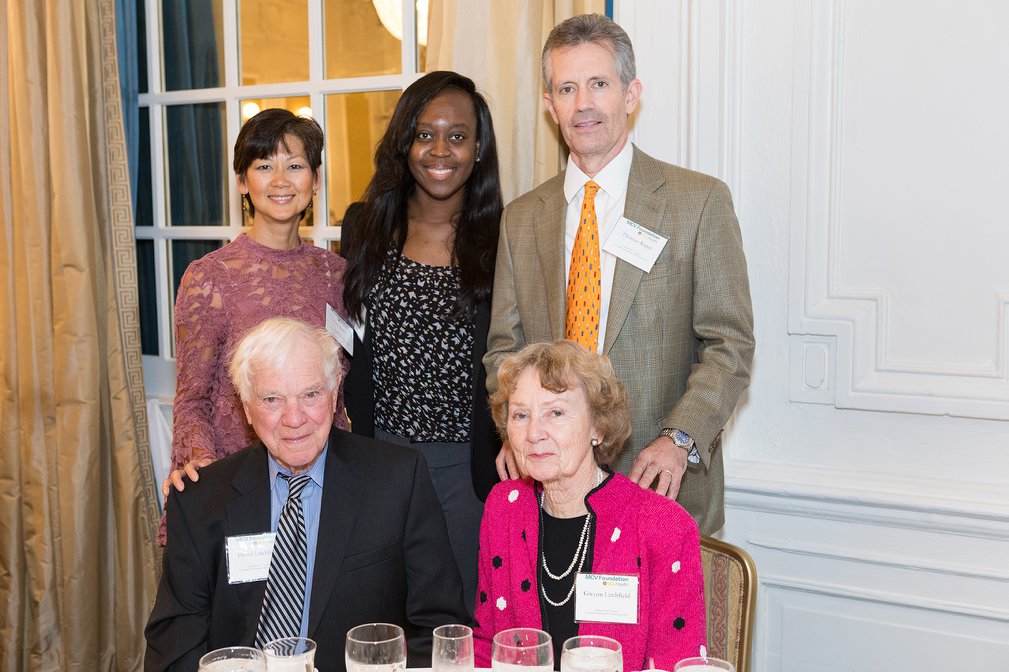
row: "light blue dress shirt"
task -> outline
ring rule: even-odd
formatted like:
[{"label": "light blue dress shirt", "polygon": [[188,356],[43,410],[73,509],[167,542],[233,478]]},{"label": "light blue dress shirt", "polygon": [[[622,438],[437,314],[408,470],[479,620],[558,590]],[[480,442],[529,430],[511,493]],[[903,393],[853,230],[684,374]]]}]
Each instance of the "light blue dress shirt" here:
[{"label": "light blue dress shirt", "polygon": [[[325,465],[328,448],[328,441],[319,458],[308,472],[311,479],[302,492],[301,497],[307,536],[307,574],[303,609],[300,630],[300,637],[307,637],[308,619],[318,535]],[[287,501],[289,492],[289,484],[286,479],[277,477],[281,473],[291,476],[289,471],[280,467],[273,457],[268,456],[271,497],[271,531],[276,533],[281,511]]]}]

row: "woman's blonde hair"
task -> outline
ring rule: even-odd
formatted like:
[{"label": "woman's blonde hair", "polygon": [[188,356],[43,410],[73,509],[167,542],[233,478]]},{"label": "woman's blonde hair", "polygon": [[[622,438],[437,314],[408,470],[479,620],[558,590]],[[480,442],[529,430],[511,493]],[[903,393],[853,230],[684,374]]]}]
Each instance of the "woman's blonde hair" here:
[{"label": "woman's blonde hair", "polygon": [[491,411],[500,434],[506,437],[508,412],[508,400],[514,392],[519,378],[526,370],[531,369],[537,372],[542,387],[558,394],[579,386],[585,390],[591,418],[597,431],[602,435],[599,445],[592,447],[597,464],[609,464],[620,452],[631,431],[631,423],[625,387],[616,377],[609,359],[589,351],[572,341],[558,340],[528,345],[520,351],[505,357],[498,371],[498,389],[490,398]]}]

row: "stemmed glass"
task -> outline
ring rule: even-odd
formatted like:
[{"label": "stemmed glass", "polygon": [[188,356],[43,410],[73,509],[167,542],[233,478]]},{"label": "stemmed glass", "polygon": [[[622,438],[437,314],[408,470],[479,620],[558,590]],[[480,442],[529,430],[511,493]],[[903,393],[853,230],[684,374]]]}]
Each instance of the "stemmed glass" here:
[{"label": "stemmed glass", "polygon": [[237,646],[223,648],[212,651],[201,657],[198,666],[199,672],[265,672],[265,665],[263,653],[257,648]]},{"label": "stemmed glass", "polygon": [[562,646],[561,661],[561,672],[622,672],[623,666],[621,646],[619,642],[611,638],[600,636],[588,635],[572,637],[566,640]]},{"label": "stemmed glass", "polygon": [[494,637],[492,643],[492,669],[496,672],[551,672],[553,668],[553,650],[550,634],[541,630],[530,628],[514,628],[499,632]]},{"label": "stemmed glass", "polygon": [[474,668],[473,632],[469,626],[452,624],[436,627],[433,632],[432,657],[432,672],[472,672]]},{"label": "stemmed glass", "polygon": [[375,623],[356,626],[347,632],[345,661],[348,672],[401,672],[406,669],[406,646],[403,628],[393,624]]}]

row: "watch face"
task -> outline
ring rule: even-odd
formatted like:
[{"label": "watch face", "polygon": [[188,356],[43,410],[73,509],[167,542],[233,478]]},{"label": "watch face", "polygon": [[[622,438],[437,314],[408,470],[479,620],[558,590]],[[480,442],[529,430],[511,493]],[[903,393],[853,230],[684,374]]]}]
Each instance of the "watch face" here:
[{"label": "watch face", "polygon": [[678,446],[683,447],[689,447],[692,442],[691,437],[686,433],[680,430],[676,430],[673,437],[674,441]]}]

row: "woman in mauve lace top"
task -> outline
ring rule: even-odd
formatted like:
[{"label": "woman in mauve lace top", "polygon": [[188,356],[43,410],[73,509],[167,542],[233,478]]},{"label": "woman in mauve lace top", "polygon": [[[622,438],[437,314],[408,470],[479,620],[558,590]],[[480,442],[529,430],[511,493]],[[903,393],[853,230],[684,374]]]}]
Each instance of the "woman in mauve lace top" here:
[{"label": "woman in mauve lace top", "polygon": [[375,155],[376,170],[361,202],[350,205],[342,224],[342,252],[349,262],[344,299],[350,313],[365,324],[364,340],[355,343],[351,369],[346,380],[347,406],[354,432],[413,447],[424,454],[443,512],[470,609],[475,602],[477,545],[483,498],[497,480],[494,462],[499,446],[487,404],[483,358],[490,318],[490,302],[502,201],[494,135],[489,108],[471,80],[454,72],[437,71],[420,78],[403,92]]},{"label": "woman in mauve lace top", "polygon": [[[234,148],[234,168],[244,207],[252,218],[252,230],[191,264],[184,275],[178,291],[175,312],[177,369],[172,458],[173,471],[163,486],[166,496],[171,483],[179,490],[184,489],[183,475],[198,481],[198,468],[250,445],[256,438],[228,376],[229,353],[246,332],[267,317],[289,316],[319,327],[325,327],[327,306],[346,318],[342,295],[345,259],[300,239],[298,229],[320,185],[319,173],[324,136],[317,122],[282,109],[267,109],[254,116],[242,127]],[[334,425],[346,429],[347,424],[341,392]],[[164,543],[163,521],[160,541]]]}]

